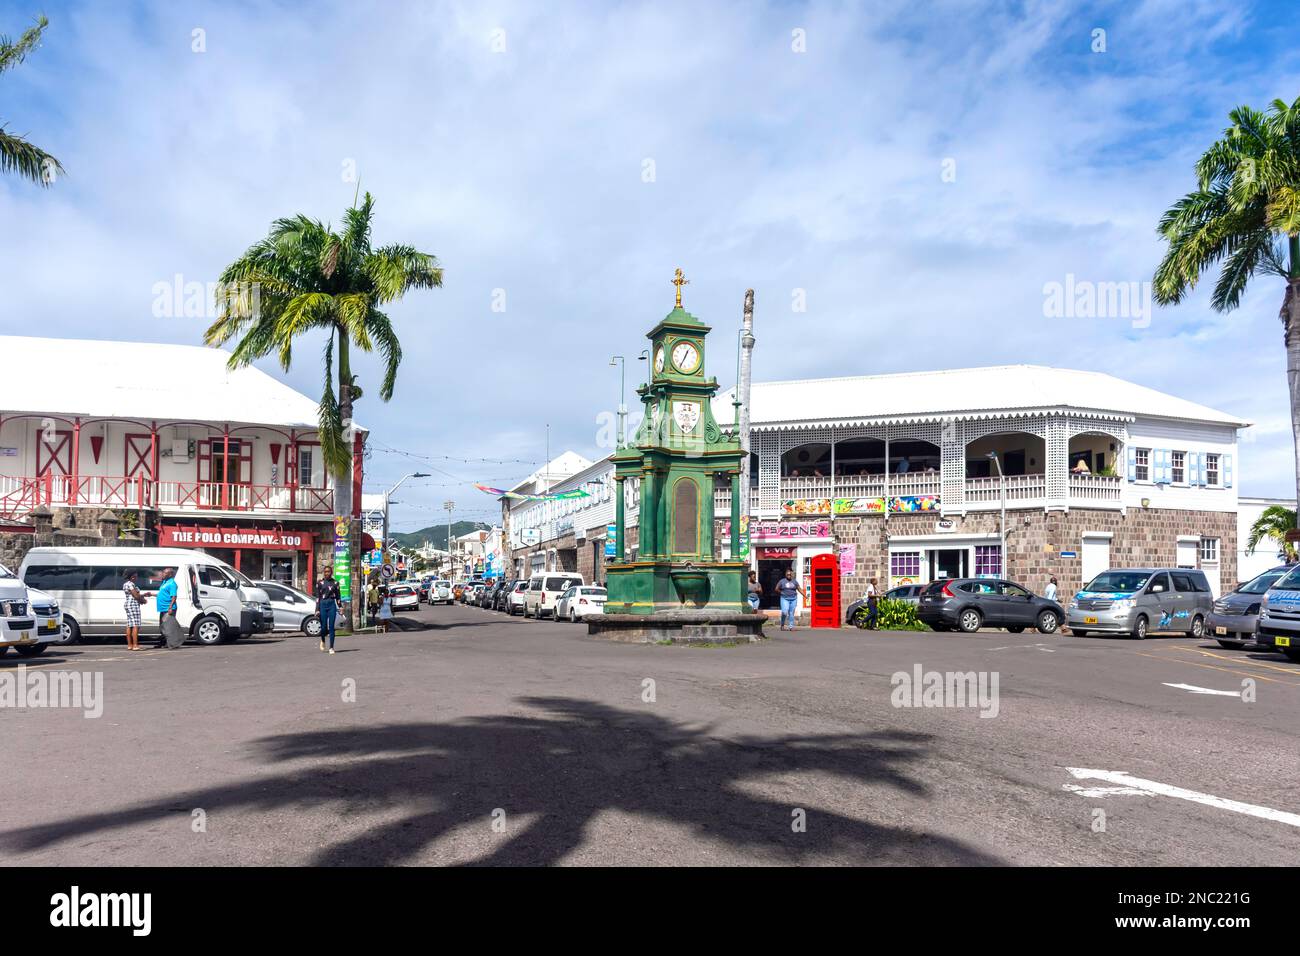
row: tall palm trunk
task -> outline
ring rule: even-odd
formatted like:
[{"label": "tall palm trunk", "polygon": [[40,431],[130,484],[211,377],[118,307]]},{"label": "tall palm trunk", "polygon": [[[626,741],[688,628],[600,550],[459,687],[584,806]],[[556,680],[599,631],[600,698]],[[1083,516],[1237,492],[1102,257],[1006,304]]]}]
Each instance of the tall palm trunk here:
[{"label": "tall palm trunk", "polygon": [[1296,468],[1297,516],[1297,528],[1300,528],[1300,237],[1292,235],[1289,239],[1289,277],[1280,316],[1284,327],[1284,339],[1287,355],[1287,372],[1293,434],[1293,447]]}]

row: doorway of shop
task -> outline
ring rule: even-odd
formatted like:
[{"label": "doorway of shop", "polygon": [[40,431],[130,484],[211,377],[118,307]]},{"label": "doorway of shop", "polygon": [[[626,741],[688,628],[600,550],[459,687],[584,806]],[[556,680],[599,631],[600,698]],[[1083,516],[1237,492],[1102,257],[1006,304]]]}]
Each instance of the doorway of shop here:
[{"label": "doorway of shop", "polygon": [[968,573],[968,549],[957,549],[932,549],[927,552],[931,580],[936,580],[967,577]]},{"label": "doorway of shop", "polygon": [[780,604],[777,592],[777,584],[787,571],[793,568],[793,556],[780,558],[759,558],[758,563],[758,580],[762,590],[760,601],[760,609],[778,609]]}]

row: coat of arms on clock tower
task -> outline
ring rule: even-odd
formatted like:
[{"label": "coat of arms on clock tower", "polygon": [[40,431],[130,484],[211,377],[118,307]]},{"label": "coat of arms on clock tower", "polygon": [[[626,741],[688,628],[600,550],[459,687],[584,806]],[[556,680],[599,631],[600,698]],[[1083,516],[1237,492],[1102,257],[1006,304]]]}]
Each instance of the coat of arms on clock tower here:
[{"label": "coat of arms on clock tower", "polygon": [[675,401],[674,406],[674,419],[683,433],[689,434],[694,430],[699,421],[700,415],[700,407],[698,403],[681,401]]}]

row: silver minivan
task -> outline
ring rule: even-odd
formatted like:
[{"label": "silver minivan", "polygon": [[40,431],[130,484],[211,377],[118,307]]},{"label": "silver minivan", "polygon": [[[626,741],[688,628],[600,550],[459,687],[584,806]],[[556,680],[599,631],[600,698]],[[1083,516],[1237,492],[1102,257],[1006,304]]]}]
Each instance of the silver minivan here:
[{"label": "silver minivan", "polygon": [[1213,597],[1205,573],[1197,569],[1175,568],[1137,568],[1133,569],[1110,569],[1099,575],[1073,597],[1067,608],[1067,627],[1075,636],[1085,636],[1090,633],[1121,633],[1143,640],[1150,632],[1176,632],[1200,639],[1205,634],[1206,621],[1212,611]]}]

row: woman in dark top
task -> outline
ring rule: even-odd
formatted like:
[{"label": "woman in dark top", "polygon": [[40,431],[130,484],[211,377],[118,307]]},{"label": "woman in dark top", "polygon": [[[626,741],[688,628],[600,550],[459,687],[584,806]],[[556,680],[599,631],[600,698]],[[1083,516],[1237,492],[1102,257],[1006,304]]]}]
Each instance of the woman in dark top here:
[{"label": "woman in dark top", "polygon": [[328,633],[328,654],[334,654],[335,632],[337,616],[341,598],[339,586],[335,580],[331,571],[327,570],[323,579],[318,583],[315,594],[322,627],[320,646],[321,651],[326,651],[326,636]]}]

